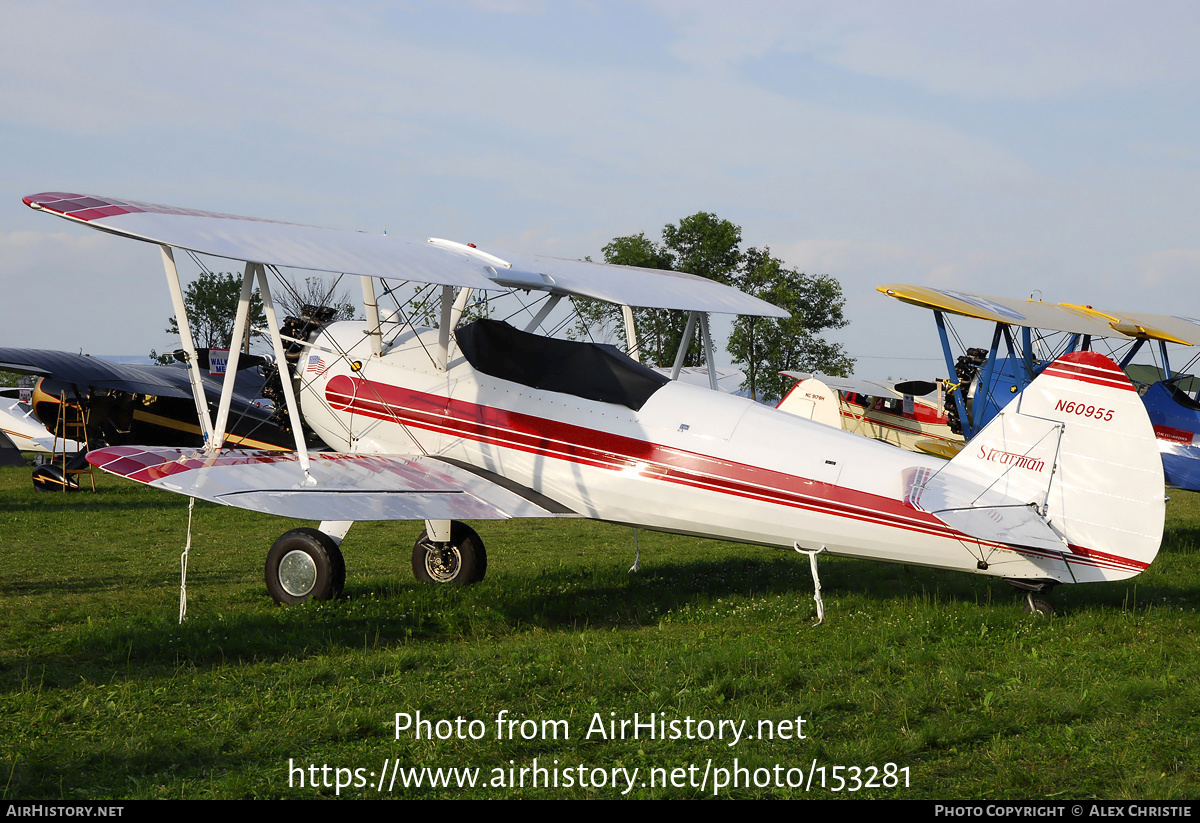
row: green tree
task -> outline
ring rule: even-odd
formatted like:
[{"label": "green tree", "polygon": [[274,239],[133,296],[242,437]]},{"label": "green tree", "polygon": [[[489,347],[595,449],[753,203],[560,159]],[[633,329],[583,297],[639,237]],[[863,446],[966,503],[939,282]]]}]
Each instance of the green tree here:
[{"label": "green tree", "polygon": [[[661,245],[656,244],[642,233],[615,238],[602,249],[606,263],[654,269],[672,269],[727,283],[735,276],[741,259],[741,228],[710,213],[699,212],[663,228]],[[633,311],[642,361],[658,366],[672,366],[687,323],[687,312],[634,307]],[[576,301],[580,316],[577,329],[606,337],[619,328],[623,336],[623,323],[619,307],[595,301]],[[702,362],[701,345],[698,332],[691,341],[684,365],[693,366]]]},{"label": "green tree", "polygon": [[848,357],[840,345],[827,342],[818,336],[824,330],[845,327],[844,298],[838,281],[826,275],[810,275],[788,268],[765,247],[746,250],[741,269],[733,284],[745,292],[787,310],[792,315],[785,319],[745,316],[735,319],[726,350],[747,376],[743,385],[755,399],[781,397],[790,380],[778,374],[783,370],[821,371],[831,375],[846,376],[851,373],[854,361]]},{"label": "green tree", "polygon": [[[844,301],[839,281],[826,275],[811,276],[787,267],[766,248],[741,251],[741,228],[709,212],[699,212],[663,228],[661,246],[640,233],[616,238],[602,249],[607,263],[658,269],[671,269],[705,277],[734,287],[789,311],[793,316],[785,320],[744,316],[736,320],[726,349],[748,377],[744,386],[757,398],[781,396],[788,381],[777,374],[782,370],[807,370],[839,375],[849,374],[853,364],[840,345],[828,343],[819,337],[822,331],[845,326]],[[687,322],[687,312],[634,308],[634,317],[643,361],[659,366],[672,366]],[[594,301],[576,301],[581,316],[576,331],[607,336],[624,329],[619,307]],[[703,361],[698,333],[692,340],[684,365],[698,365]]]},{"label": "green tree", "polygon": [[[184,301],[189,326],[195,345],[199,348],[223,348],[228,346],[233,336],[233,329],[240,297],[242,276],[234,273],[219,273],[205,272],[187,286],[184,292]],[[261,298],[256,290],[251,293],[249,321],[251,326],[264,326],[266,321]],[[168,364],[174,362],[170,353],[159,355],[153,349],[149,355],[158,362]],[[171,316],[166,333],[179,336],[180,332],[176,316]],[[247,337],[246,346],[250,343]]]},{"label": "green tree", "polygon": [[741,228],[711,213],[700,212],[680,220],[678,226],[667,224],[663,230],[663,245],[674,257],[676,270],[704,277],[728,285],[736,276],[742,262],[741,241]]}]

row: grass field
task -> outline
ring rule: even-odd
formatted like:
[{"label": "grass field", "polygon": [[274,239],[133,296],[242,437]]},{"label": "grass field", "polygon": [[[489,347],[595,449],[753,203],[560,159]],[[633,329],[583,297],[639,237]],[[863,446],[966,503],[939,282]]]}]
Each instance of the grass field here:
[{"label": "grass field", "polygon": [[[261,576],[266,549],[290,522],[208,504],[196,504],[188,578],[188,617],[178,624],[179,560],[187,529],[187,499],[103,476],[98,494],[37,494],[23,469],[0,469],[0,782],[4,799],[364,797],[874,797],[964,799],[1196,799],[1200,697],[1200,496],[1173,492],[1163,550],[1148,572],[1126,583],[1059,588],[1055,618],[1029,616],[1005,583],[989,578],[833,558],[820,563],[827,623],[817,628],[807,559],[777,550],[641,533],[641,571],[629,574],[633,550],[630,530],[585,521],[476,524],[489,550],[488,578],[470,589],[426,588],[413,581],[409,563],[417,524],[358,524],[347,538],[347,595],[339,601],[282,609],[268,599]],[[408,769],[479,769],[477,784],[433,787],[402,784]],[[668,739],[601,737],[595,722],[629,720],[653,716]],[[397,712],[430,724],[397,732]]]}]

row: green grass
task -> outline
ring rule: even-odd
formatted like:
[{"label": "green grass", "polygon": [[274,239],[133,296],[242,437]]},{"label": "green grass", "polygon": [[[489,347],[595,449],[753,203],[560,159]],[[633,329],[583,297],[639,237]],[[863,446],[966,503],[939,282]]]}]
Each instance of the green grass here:
[{"label": "green grass", "polygon": [[[1200,495],[1173,492],[1163,550],[1149,571],[1126,583],[1063,587],[1054,596],[1061,613],[1050,620],[1026,615],[1006,585],[988,578],[833,558],[820,562],[827,621],[817,628],[807,559],[789,552],[642,532],[642,571],[628,574],[633,552],[629,530],[586,521],[475,523],[489,550],[488,578],[467,590],[420,586],[411,578],[410,555],[418,524],[358,524],[345,542],[349,573],[344,599],[294,608],[276,607],[265,594],[261,570],[267,547],[290,522],[228,508],[196,504],[188,578],[188,619],[178,624],[179,556],[187,536],[187,500],[103,476],[98,494],[37,494],[23,469],[0,469],[0,789],[5,799],[314,797],[335,795],[335,788],[289,785],[289,761],[379,773],[385,762],[416,767],[502,769],[543,766],[640,769],[633,797],[689,797],[713,795],[713,786],[642,787],[650,769],[732,769],[825,768],[826,788],[726,787],[721,796],[1069,799],[1196,799],[1199,740]],[[746,722],[805,719],[803,740],[609,740],[584,737],[596,713],[605,720],[631,717]],[[619,797],[624,786],[534,788],[448,788],[342,788],[342,797]],[[482,720],[483,739],[420,739],[395,731],[394,714],[420,712],[423,719]],[[833,766],[884,767],[908,768],[910,786],[834,792]],[[517,721],[567,721],[571,738],[497,739],[495,720],[501,711]]]}]

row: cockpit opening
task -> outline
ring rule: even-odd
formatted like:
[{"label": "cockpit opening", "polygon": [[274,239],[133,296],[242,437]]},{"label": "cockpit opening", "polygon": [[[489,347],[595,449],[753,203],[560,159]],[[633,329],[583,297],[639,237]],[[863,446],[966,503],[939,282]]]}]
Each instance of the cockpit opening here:
[{"label": "cockpit opening", "polygon": [[538,389],[569,394],[585,399],[622,405],[636,411],[644,405],[653,393],[670,381],[667,377],[637,362],[612,345],[556,339],[521,331],[501,321],[479,319],[456,330],[458,346],[470,364],[482,373]]}]

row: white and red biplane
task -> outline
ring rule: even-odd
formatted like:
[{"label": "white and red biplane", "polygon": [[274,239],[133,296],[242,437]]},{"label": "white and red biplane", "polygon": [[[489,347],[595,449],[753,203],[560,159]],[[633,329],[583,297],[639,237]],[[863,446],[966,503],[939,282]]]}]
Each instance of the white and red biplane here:
[{"label": "white and red biplane", "polygon": [[[346,577],[340,546],[354,520],[424,520],[426,529],[413,548],[413,572],[424,581],[471,583],[483,578],[487,557],[478,534],[459,520],[578,516],[662,531],[1000,576],[1029,593],[1058,584],[1123,579],[1143,572],[1159,550],[1164,520],[1163,471],[1148,418],[1131,384],[1110,360],[1089,352],[1070,354],[1048,369],[950,462],[881,445],[729,394],[667,378],[611,348],[532,334],[564,295],[691,312],[674,375],[698,325],[712,364],[707,312],[783,316],[782,310],[715,282],[683,274],[538,257],[498,256],[446,240],[425,243],[68,193],[44,193],[23,198],[34,209],[161,247],[185,350],[193,351],[172,251],[177,248],[245,262],[243,312],[257,277],[279,363],[286,343],[307,348],[292,381],[282,381],[296,432],[302,416],[333,453],[222,451],[228,404],[212,420],[198,398],[199,417],[209,435],[206,449],[115,447],[92,452],[88,459],[104,470],[176,493],[321,524],[285,532],[267,554],[267,586],[281,603],[336,596]],[[277,266],[361,275],[366,321],[331,323],[303,340],[283,340],[265,274]],[[542,293],[545,301],[526,331],[489,319],[459,325],[473,289]],[[398,311],[380,316],[376,280],[389,292],[398,280],[442,287],[438,328],[419,328]],[[234,374],[244,316],[236,321],[228,371]]]}]

